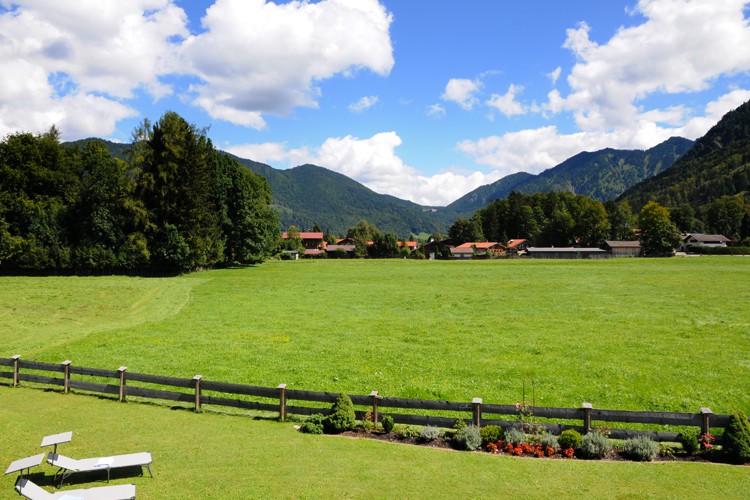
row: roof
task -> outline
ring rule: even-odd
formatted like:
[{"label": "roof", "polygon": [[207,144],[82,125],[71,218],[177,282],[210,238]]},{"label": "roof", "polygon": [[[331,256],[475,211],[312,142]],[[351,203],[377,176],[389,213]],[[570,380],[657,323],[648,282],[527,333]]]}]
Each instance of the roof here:
[{"label": "roof", "polygon": [[320,255],[326,252],[324,250],[312,249],[307,249],[304,251],[304,255]]},{"label": "roof", "polygon": [[408,248],[416,248],[418,245],[419,244],[415,241],[405,241],[407,242],[398,241],[397,244],[399,247],[403,246],[403,243],[405,243]]},{"label": "roof", "polygon": [[330,252],[332,252],[338,250],[343,250],[349,252],[354,252],[356,248],[356,245],[327,245],[326,250]]},{"label": "roof", "polygon": [[576,253],[580,252],[591,253],[600,253],[606,251],[599,248],[591,248],[569,247],[529,247],[527,251],[531,253],[536,252],[547,252],[570,253]]},{"label": "roof", "polygon": [[474,250],[474,249],[470,247],[451,247],[450,250],[453,255],[457,254],[461,255],[466,254],[472,254],[473,256]]},{"label": "roof", "polygon": [[[323,232],[299,232],[300,238],[304,240],[308,239],[323,240],[324,236]],[[282,239],[288,239],[288,233],[283,231],[282,235]]]},{"label": "roof", "polygon": [[636,240],[634,241],[627,241],[609,240],[605,240],[605,244],[611,248],[640,248],[640,242]]},{"label": "roof", "polygon": [[686,241],[692,239],[699,242],[730,242],[731,240],[725,236],[716,234],[706,234],[696,233],[687,235],[682,239]]},{"label": "roof", "polygon": [[474,248],[478,249],[488,249],[493,247],[498,246],[502,247],[502,245],[496,242],[468,242],[463,244],[455,247],[459,249],[476,247]]},{"label": "roof", "polygon": [[523,243],[527,242],[527,239],[510,239],[508,242],[508,248],[513,248]]}]

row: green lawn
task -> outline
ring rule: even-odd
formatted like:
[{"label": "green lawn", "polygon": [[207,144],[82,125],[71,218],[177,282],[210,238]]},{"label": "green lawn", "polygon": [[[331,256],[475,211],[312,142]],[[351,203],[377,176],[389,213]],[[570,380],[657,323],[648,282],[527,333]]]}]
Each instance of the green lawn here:
[{"label": "green lawn", "polygon": [[[73,441],[60,447],[58,452],[77,458],[143,451],[152,452],[154,477],[118,474],[111,484],[135,483],[139,499],[206,498],[501,498],[516,496],[536,498],[746,498],[750,487],[750,467],[702,463],[643,463],[570,460],[523,459],[479,453],[456,452],[342,437],[304,435],[294,430],[292,425],[233,416],[168,409],[153,405],[116,402],[83,395],[69,395],[0,385],[0,465],[38,452],[42,436],[72,429]],[[32,471],[32,480],[48,485],[54,470],[46,464]],[[20,498],[13,493],[14,476],[1,476],[0,498]],[[105,479],[89,476],[86,483],[76,483],[74,474],[65,489],[106,485]]]},{"label": "green lawn", "polygon": [[705,405],[720,413],[750,409],[750,259],[741,257],[703,257],[692,259],[616,259],[604,261],[481,261],[477,262],[337,261],[271,262],[255,267],[214,271],[167,279],[112,277],[0,278],[0,357],[21,354],[24,359],[58,362],[69,359],[78,365],[114,369],[125,364],[131,371],[187,377],[200,373],[206,379],[274,387],[285,382],[290,388],[367,394],[374,389],[385,395],[466,401],[480,396],[488,403],[510,404],[520,400],[524,380],[534,380],[537,405],[577,407],[585,400],[598,408],[691,411]]}]

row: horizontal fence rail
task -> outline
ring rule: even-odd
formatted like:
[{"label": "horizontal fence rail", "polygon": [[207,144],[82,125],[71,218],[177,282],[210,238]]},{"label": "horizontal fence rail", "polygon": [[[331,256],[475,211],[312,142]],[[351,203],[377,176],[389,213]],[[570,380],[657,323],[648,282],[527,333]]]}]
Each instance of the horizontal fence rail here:
[{"label": "horizontal fence rail", "polygon": [[[110,370],[74,366],[68,359],[60,364],[23,360],[18,354],[10,358],[0,358],[0,379],[10,379],[13,388],[23,382],[61,387],[66,394],[72,389],[115,396],[123,402],[128,396],[193,404],[197,412],[204,405],[211,405],[276,413],[283,422],[288,414],[300,415],[325,414],[330,413],[330,407],[298,405],[304,403],[332,404],[340,393],[288,389],[285,383],[273,388],[203,380],[201,375],[185,378],[153,375],[128,372],[125,366]],[[504,428],[528,426],[542,427],[555,434],[567,429],[574,429],[587,434],[592,428],[592,421],[623,424],[640,424],[670,426],[697,427],[704,433],[709,433],[712,427],[724,428],[729,423],[730,415],[715,414],[708,408],[701,408],[698,413],[594,409],[590,403],[582,403],[581,408],[528,407],[533,417],[533,423],[519,421],[519,408],[515,405],[484,404],[481,398],[475,398],[470,402],[458,402],[385,397],[374,391],[367,395],[349,395],[354,405],[367,408],[355,410],[357,418],[362,419],[369,413],[374,423],[378,423],[385,412],[392,417],[395,423],[427,426],[452,427],[457,418],[470,419],[475,426],[498,425]],[[622,439],[645,435],[657,441],[677,441],[681,437],[679,433],[616,428],[610,431],[611,438]],[[541,419],[572,421],[568,424],[560,423],[537,422]],[[418,410],[421,414],[398,412],[402,410]],[[443,415],[424,415],[425,412],[438,412]],[[447,413],[458,415],[453,417],[443,416]],[[50,376],[39,372],[63,375]],[[9,367],[11,371],[3,370],[2,367]],[[290,400],[299,404],[289,404]]]}]

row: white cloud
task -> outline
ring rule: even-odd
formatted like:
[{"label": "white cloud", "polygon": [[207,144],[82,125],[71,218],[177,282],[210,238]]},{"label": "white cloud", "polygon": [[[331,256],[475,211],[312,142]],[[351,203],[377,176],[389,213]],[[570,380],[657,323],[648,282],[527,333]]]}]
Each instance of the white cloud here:
[{"label": "white cloud", "polygon": [[520,171],[536,173],[555,166],[581,151],[594,151],[608,147],[624,149],[647,149],[675,135],[695,139],[705,134],[724,114],[750,99],[750,90],[736,89],[705,106],[704,115],[692,117],[680,127],[664,127],[657,123],[677,122],[683,119],[686,109],[678,107],[662,111],[656,110],[644,112],[636,116],[634,126],[609,130],[597,130],[563,134],[554,126],[511,132],[498,136],[492,136],[476,140],[461,141],[457,146],[459,150],[473,158],[476,163],[494,168],[502,177]]},{"label": "white cloud", "polygon": [[435,118],[440,118],[446,116],[446,110],[444,106],[439,103],[434,103],[436,104],[429,105],[426,112],[427,116]]},{"label": "white cloud", "polygon": [[447,84],[444,92],[441,98],[446,101],[454,102],[466,110],[470,110],[479,102],[477,96],[481,89],[482,85],[480,81],[476,81],[465,79],[454,78],[449,80]]},{"label": "white cloud", "polygon": [[207,11],[202,21],[206,31],[187,40],[184,45],[184,57],[189,60],[194,72],[203,82],[192,87],[199,94],[195,102],[213,117],[259,129],[265,124],[255,118],[255,113],[287,114],[296,106],[316,107],[320,91],[316,82],[338,75],[352,76],[358,69],[368,69],[378,74],[388,75],[394,63],[389,30],[392,17],[377,0],[324,0],[314,3],[299,1],[281,4],[259,0],[218,0]]},{"label": "white cloud", "polygon": [[351,112],[360,113],[376,105],[379,101],[379,96],[364,96],[356,102],[349,105],[348,108]]},{"label": "white cloud", "polygon": [[635,104],[653,93],[674,94],[699,91],[708,88],[718,76],[750,70],[750,51],[736,49],[750,46],[750,29],[743,13],[747,0],[641,0],[635,9],[648,19],[640,25],[620,29],[606,44],[600,45],[589,39],[589,26],[583,23],[576,29],[569,30],[565,46],[575,54],[579,61],[573,68],[568,78],[572,92],[566,99],[566,107],[574,111],[577,125],[583,130],[599,130],[630,126],[641,110]]},{"label": "white cloud", "polygon": [[174,54],[176,46],[171,40],[187,35],[185,12],[168,0],[136,0],[125,2],[114,0],[84,0],[73,2],[62,2],[54,0],[18,0],[2,3],[14,8],[0,15],[0,63],[3,67],[0,97],[0,131],[7,132],[22,130],[37,132],[57,124],[64,138],[80,138],[79,134],[102,135],[112,133],[117,121],[136,114],[119,100],[133,98],[135,90],[142,89],[158,99],[172,90],[160,80],[161,76],[176,70]]},{"label": "white cloud", "polygon": [[526,110],[522,104],[515,100],[518,93],[522,92],[523,88],[522,86],[511,84],[505,95],[493,94],[491,97],[486,103],[488,106],[497,110],[504,115],[508,117],[525,114]]},{"label": "white cloud", "polygon": [[550,73],[547,74],[547,76],[551,81],[552,85],[556,84],[561,74],[562,70],[562,68],[558,66],[557,68]]},{"label": "white cloud", "polygon": [[258,161],[294,166],[305,163],[315,164],[343,174],[382,194],[387,194],[425,205],[444,206],[479,186],[493,182],[500,177],[498,173],[464,172],[455,169],[428,176],[422,175],[414,168],[406,164],[397,154],[396,150],[403,140],[393,131],[376,134],[369,138],[358,138],[351,135],[326,139],[319,147],[311,151],[306,148],[288,150],[286,144],[270,143],[232,146],[225,149],[238,156]]},{"label": "white cloud", "polygon": [[[717,98],[700,112],[685,106],[645,107],[646,98],[669,94],[689,94],[712,87],[721,76],[750,71],[750,40],[750,26],[743,13],[748,0],[640,0],[635,10],[644,16],[645,21],[633,27],[621,28],[605,43],[599,44],[589,39],[590,28],[585,22],[568,31],[565,46],[578,58],[567,79],[572,92],[564,97],[556,88],[549,92],[546,103],[528,108],[546,116],[571,110],[579,132],[563,134],[554,126],[518,131],[459,143],[458,148],[480,164],[495,168],[504,175],[519,171],[535,173],[554,166],[580,151],[592,151],[608,147],[631,149],[647,149],[674,135],[694,139],[703,135],[728,111],[750,99],[750,90],[735,88]],[[510,88],[506,96],[495,96],[486,103],[499,109],[521,111]],[[563,71],[558,67],[549,77],[554,83]]]}]

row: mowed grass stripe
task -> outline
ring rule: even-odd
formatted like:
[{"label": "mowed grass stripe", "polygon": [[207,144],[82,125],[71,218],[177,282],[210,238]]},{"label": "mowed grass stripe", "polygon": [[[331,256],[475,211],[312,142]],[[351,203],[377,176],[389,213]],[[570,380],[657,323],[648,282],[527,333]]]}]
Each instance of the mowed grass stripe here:
[{"label": "mowed grass stripe", "polygon": [[[137,372],[186,377],[199,373],[211,380],[270,386],[286,383],[290,388],[366,394],[375,389],[388,396],[468,401],[481,396],[485,402],[505,404],[521,400],[523,382],[533,380],[536,405],[573,407],[587,400],[599,408],[680,411],[696,411],[703,405],[722,413],[750,409],[750,259],[739,257],[703,257],[694,259],[616,259],[604,261],[528,261],[424,262],[396,260],[268,262],[260,266],[213,271],[169,279],[99,278],[0,278],[0,297],[5,311],[21,311],[0,316],[0,339],[4,358],[17,353],[28,359],[55,362],[69,359],[78,365],[112,369],[125,365]],[[62,326],[60,316],[76,319]],[[44,290],[55,296],[50,303]]]}]

